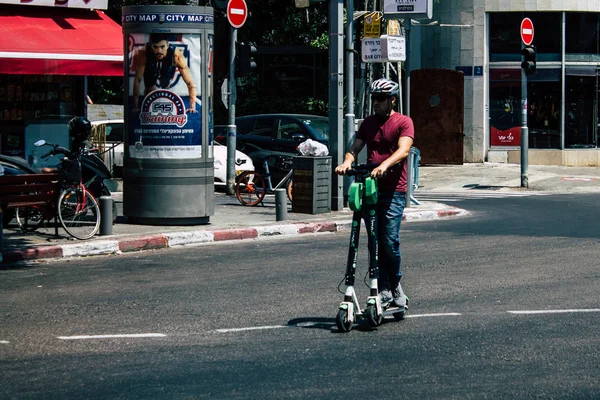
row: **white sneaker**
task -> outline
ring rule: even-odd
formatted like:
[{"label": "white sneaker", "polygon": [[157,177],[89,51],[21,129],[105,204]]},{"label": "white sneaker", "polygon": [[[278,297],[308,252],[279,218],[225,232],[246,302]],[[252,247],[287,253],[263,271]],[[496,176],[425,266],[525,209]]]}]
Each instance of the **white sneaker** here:
[{"label": "white sneaker", "polygon": [[391,291],[387,289],[380,292],[379,293],[380,300],[382,304],[383,305],[384,305],[388,304],[393,301],[393,297]]}]

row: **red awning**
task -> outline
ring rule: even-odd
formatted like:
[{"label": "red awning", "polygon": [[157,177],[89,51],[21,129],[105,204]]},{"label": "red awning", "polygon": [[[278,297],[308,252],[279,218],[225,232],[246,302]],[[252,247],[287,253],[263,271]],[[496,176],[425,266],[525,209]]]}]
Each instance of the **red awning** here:
[{"label": "red awning", "polygon": [[24,6],[1,6],[0,11],[0,74],[80,75],[95,76],[123,76],[123,39],[121,26],[109,18],[102,11],[68,8],[59,8]]}]

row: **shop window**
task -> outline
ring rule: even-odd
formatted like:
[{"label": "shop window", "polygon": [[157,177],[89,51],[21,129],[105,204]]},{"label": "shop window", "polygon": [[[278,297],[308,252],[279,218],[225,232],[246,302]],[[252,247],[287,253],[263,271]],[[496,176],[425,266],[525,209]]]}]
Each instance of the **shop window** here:
[{"label": "shop window", "polygon": [[538,69],[537,73],[528,77],[528,112],[529,144],[530,148],[546,148],[561,149],[561,94],[560,69],[542,70]]},{"label": "shop window", "polygon": [[[561,148],[560,122],[560,102],[561,96],[560,69],[538,69],[537,73],[528,77],[528,112],[529,148]],[[521,115],[521,69],[492,69],[490,73],[490,146],[520,146]]]},{"label": "shop window", "polygon": [[537,61],[561,61],[561,13],[544,12],[536,13],[508,12],[506,13],[490,13],[489,19],[490,25],[490,61],[494,62],[499,61],[520,61],[521,57],[520,53],[522,44],[520,33],[520,25],[523,18],[527,17],[531,19],[534,25],[534,44],[537,49]]},{"label": "shop window", "polygon": [[0,75],[0,123],[3,127],[0,133],[0,153],[2,154],[25,157],[25,128],[28,124],[45,120],[67,119],[76,115],[83,115],[82,89],[83,78],[63,75]]},{"label": "shop window", "polygon": [[521,70],[511,69],[506,69],[500,70],[494,69],[490,71],[490,108],[489,112],[490,120],[490,141],[491,146],[520,146],[521,114],[520,115],[521,93]]},{"label": "shop window", "polygon": [[565,143],[566,148],[592,148],[597,146],[598,124],[598,79],[596,67],[589,67],[585,75],[585,68],[571,69],[567,69],[565,83],[566,94]]},{"label": "shop window", "polygon": [[565,61],[592,62],[600,61],[600,43],[599,38],[600,14],[596,13],[566,13],[566,24]]}]

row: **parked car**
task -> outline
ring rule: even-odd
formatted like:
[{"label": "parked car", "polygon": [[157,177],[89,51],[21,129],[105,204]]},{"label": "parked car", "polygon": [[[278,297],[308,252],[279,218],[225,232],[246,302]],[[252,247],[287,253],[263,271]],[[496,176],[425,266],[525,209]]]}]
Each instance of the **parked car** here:
[{"label": "parked car", "polygon": [[104,125],[106,137],[105,146],[102,157],[114,177],[118,178],[122,178],[123,169],[124,147],[124,123],[123,119],[115,119],[111,120],[91,121],[93,133],[102,126]]},{"label": "parked car", "polygon": [[[214,170],[214,178],[215,186],[224,186],[227,180],[226,176],[227,170],[227,147],[216,142],[213,142]],[[236,176],[247,170],[254,171],[254,165],[250,157],[238,150],[236,150],[235,164],[236,166]]]},{"label": "parked car", "polygon": [[[236,149],[244,152],[251,158],[257,171],[263,172],[263,161],[278,160],[282,158],[291,158],[298,154],[297,146],[309,138],[328,146],[329,140],[329,121],[327,117],[301,114],[260,114],[256,115],[243,116],[236,118],[237,133],[236,138]],[[290,163],[274,162],[272,166],[269,162],[269,167],[276,180],[287,173],[286,167]],[[225,145],[226,135],[221,134],[221,126],[215,126],[215,139]]]}]

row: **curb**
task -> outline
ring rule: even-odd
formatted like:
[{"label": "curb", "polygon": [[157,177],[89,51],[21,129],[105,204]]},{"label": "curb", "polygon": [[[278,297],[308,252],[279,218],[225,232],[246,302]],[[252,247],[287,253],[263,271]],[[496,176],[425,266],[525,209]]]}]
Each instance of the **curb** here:
[{"label": "curb", "polygon": [[[64,259],[88,256],[120,254],[129,252],[162,249],[181,246],[191,246],[224,241],[267,238],[278,236],[290,236],[309,233],[340,232],[350,230],[352,224],[352,220],[336,221],[301,222],[246,228],[234,228],[211,231],[207,230],[198,230],[164,233],[153,235],[84,241],[71,244],[48,246],[42,246],[21,250],[10,250],[0,254],[0,263],[11,263],[44,259]],[[457,208],[449,209],[406,213],[403,217],[403,221],[417,221],[432,220],[450,217],[467,216],[470,212]]]}]

